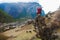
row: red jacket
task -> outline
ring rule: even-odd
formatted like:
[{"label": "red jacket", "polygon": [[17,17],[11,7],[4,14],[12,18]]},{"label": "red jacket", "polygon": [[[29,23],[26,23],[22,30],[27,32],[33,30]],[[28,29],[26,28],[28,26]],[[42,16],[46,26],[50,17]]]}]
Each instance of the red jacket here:
[{"label": "red jacket", "polygon": [[37,14],[40,14],[42,9],[43,8],[37,8]]}]

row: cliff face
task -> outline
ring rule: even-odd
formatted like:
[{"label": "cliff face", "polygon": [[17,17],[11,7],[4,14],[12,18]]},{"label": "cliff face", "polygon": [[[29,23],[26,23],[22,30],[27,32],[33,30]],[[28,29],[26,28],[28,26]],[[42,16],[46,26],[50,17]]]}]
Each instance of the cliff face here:
[{"label": "cliff face", "polygon": [[52,20],[58,20],[59,22],[60,18],[60,10],[59,9],[57,10],[54,12],[53,11],[54,14],[52,16]]}]

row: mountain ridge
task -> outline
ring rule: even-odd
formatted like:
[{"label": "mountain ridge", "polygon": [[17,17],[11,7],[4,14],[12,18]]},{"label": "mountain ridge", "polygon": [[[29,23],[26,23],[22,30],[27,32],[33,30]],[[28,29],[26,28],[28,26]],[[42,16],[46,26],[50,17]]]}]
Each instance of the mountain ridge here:
[{"label": "mountain ridge", "polygon": [[0,4],[0,9],[4,10],[6,12],[14,18],[18,19],[26,17],[34,18],[36,15],[37,7],[41,7],[41,5],[39,3],[33,2],[26,3],[22,2],[17,2],[19,3],[4,3]]}]

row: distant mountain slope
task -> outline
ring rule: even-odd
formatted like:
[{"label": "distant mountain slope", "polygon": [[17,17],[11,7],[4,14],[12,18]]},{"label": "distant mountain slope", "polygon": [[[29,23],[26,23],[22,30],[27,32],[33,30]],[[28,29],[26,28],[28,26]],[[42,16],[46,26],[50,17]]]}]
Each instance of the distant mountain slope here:
[{"label": "distant mountain slope", "polygon": [[[26,3],[21,2],[17,3],[4,3],[0,4],[0,8],[6,12],[14,18],[18,19],[23,18],[34,18],[36,15],[37,7],[41,7],[42,6],[38,3],[34,2],[30,3],[32,2]],[[43,13],[42,11],[43,15],[45,15],[44,11]]]},{"label": "distant mountain slope", "polygon": [[2,10],[0,8],[0,23],[4,23],[13,22],[14,20],[12,17]]}]

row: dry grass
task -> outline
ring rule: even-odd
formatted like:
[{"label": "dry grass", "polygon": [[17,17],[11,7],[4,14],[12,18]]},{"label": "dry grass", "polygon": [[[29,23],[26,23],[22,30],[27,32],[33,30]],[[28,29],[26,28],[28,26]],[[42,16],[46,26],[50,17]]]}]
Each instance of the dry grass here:
[{"label": "dry grass", "polygon": [[26,31],[22,31],[19,35],[20,36],[16,36],[18,37],[14,40],[28,40],[32,38],[34,35],[35,37],[35,32],[32,31],[32,33],[26,33]]},{"label": "dry grass", "polygon": [[[26,25],[22,28],[17,28],[9,30],[3,33],[4,34],[7,36],[11,37],[10,38],[6,40],[29,40],[34,36],[35,36],[36,33],[32,30],[34,30],[34,28],[32,24],[30,25]],[[25,31],[32,31],[27,33],[28,32]],[[19,31],[16,31],[17,30]]]},{"label": "dry grass", "polygon": [[[23,32],[22,30],[21,33],[14,39],[17,40],[29,40],[34,36],[35,36],[36,33],[32,30],[35,28],[31,25],[27,25],[23,28]],[[29,32],[27,33],[26,31],[31,31],[31,33]]]},{"label": "dry grass", "polygon": [[0,40],[8,40],[6,39],[10,38],[2,34],[0,34]]}]

